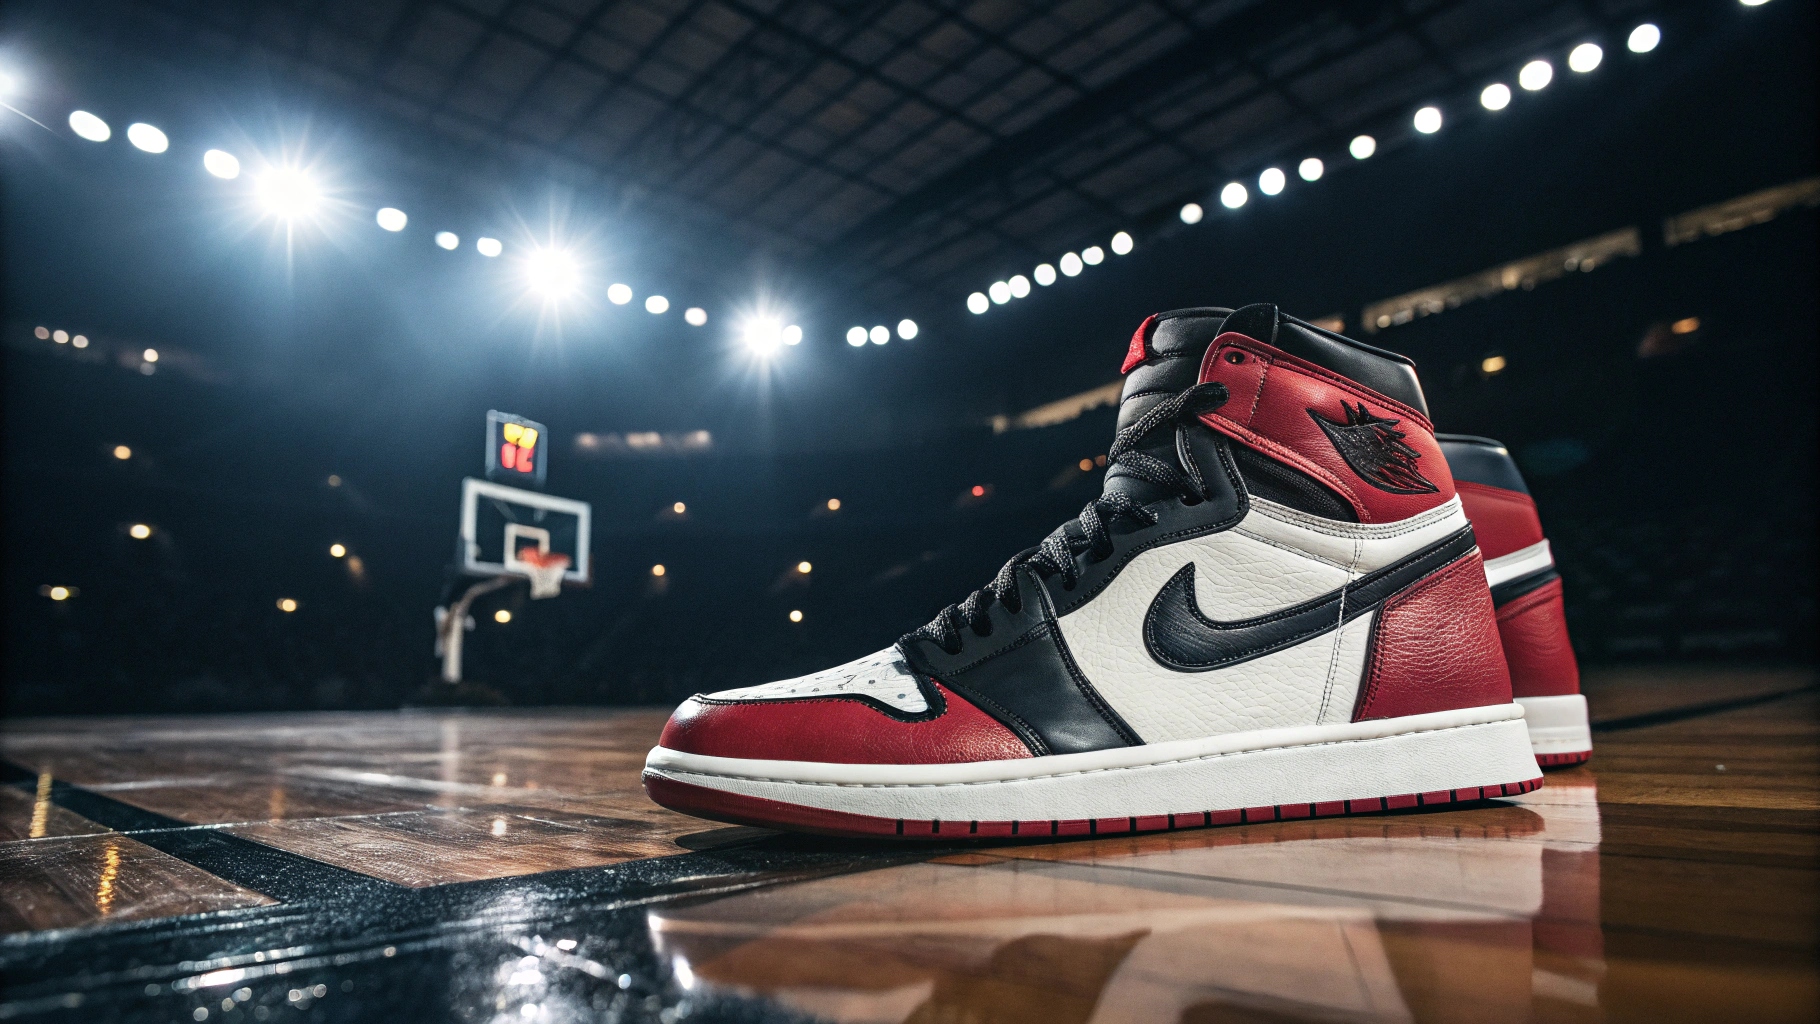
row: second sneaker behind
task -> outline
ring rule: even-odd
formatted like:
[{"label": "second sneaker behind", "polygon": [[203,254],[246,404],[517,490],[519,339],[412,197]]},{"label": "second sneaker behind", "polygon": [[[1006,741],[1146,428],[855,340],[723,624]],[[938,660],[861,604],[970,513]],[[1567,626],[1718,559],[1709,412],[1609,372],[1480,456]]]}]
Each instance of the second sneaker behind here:
[{"label": "second sneaker behind", "polygon": [[830,833],[913,838],[1108,833],[1380,810],[1520,793],[1540,783],[1520,705],[1514,703],[1480,551],[1435,437],[1413,365],[1403,358],[1312,327],[1264,304],[1237,309],[1189,309],[1149,317],[1132,338],[1123,364],[1126,380],[1102,494],[974,593],[878,654],[809,676],[691,698],[676,711],[647,760],[644,784],[657,803],[706,818]]}]

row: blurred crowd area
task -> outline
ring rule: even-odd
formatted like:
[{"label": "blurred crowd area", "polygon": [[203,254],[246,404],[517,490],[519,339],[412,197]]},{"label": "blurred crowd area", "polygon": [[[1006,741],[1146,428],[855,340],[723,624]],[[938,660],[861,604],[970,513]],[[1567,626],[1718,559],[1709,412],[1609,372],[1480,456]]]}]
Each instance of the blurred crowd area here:
[{"label": "blurred crowd area", "polygon": [[[1506,440],[1529,479],[1562,572],[1574,645],[1586,664],[1645,659],[1810,660],[1814,638],[1815,214],[1811,211],[1675,250],[1658,247],[1594,272],[1484,300],[1368,337],[1417,357],[1439,427]],[[1096,494],[1114,412],[1102,406],[1056,426],[995,432],[988,422],[966,422],[902,445],[767,456],[735,448],[591,464],[559,446],[552,490],[595,502],[595,585],[533,603],[521,584],[478,602],[466,675],[509,704],[665,704],[693,693],[801,674],[884,647],[966,594]],[[287,449],[284,434],[222,428],[245,472],[196,478],[93,453],[107,439],[78,432],[30,451],[11,444],[6,461],[6,713],[13,714],[394,707],[437,699],[432,610],[450,585],[460,475],[479,473],[479,444],[412,471],[409,501],[352,474],[330,486],[320,453]],[[127,416],[133,401],[187,402],[201,420],[226,403],[222,385],[172,377],[147,398],[112,393],[91,367],[8,351],[8,437],[30,438],[32,423],[60,423],[59,398],[80,387]],[[1663,325],[1691,318],[1700,324],[1663,343]],[[1123,339],[1106,338],[1110,380]],[[553,425],[560,446],[576,434]]]}]

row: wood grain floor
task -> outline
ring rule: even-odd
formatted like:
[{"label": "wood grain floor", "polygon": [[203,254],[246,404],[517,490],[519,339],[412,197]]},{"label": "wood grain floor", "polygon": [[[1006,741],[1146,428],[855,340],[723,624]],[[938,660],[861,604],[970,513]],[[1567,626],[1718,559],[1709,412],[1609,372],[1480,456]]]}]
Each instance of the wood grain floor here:
[{"label": "wood grain floor", "polygon": [[[1811,671],[1681,668],[1594,673],[1586,686],[1600,730],[1590,765],[1552,773],[1541,791],[1464,809],[1253,825],[1132,837],[954,847],[864,870],[758,887],[717,898],[656,904],[646,913],[657,953],[694,984],[760,997],[785,1010],[837,1021],[1636,1020],[1814,1020],[1820,1011],[1820,699]],[[146,845],[160,831],[205,828],[415,890],[779,841],[758,830],[725,828],[662,811],[642,797],[637,770],[664,717],[660,711],[560,711],[483,714],[359,714],[11,722],[0,736],[0,754],[30,775],[0,790],[0,931],[25,932],[260,906],[271,899]],[[110,829],[59,805],[51,790],[59,782],[152,814],[154,829]]]}]

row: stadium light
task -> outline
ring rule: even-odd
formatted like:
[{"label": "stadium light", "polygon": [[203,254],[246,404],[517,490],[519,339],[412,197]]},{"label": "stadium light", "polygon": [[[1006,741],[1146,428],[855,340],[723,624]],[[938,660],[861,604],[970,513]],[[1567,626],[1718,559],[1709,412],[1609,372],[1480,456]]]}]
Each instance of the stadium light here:
[{"label": "stadium light", "polygon": [[623,283],[613,283],[609,287],[606,294],[609,301],[617,305],[625,305],[631,302],[634,296],[632,289]]},{"label": "stadium light", "polygon": [[1324,163],[1318,157],[1309,157],[1300,162],[1298,166],[1298,175],[1304,180],[1310,182],[1318,181],[1324,175]]},{"label": "stadium light", "polygon": [[300,169],[282,167],[271,169],[261,176],[256,185],[256,193],[259,203],[269,213],[288,222],[314,215],[320,208],[323,199],[320,189],[310,176]]},{"label": "stadium light", "polygon": [[1114,254],[1123,256],[1134,250],[1134,239],[1128,232],[1120,231],[1113,236],[1110,242],[1110,247]]},{"label": "stadium light", "polygon": [[1413,126],[1415,130],[1423,134],[1433,134],[1439,131],[1442,125],[1442,114],[1438,107],[1426,106],[1417,111],[1413,118]]},{"label": "stadium light", "polygon": [[1603,51],[1601,47],[1594,43],[1586,42],[1575,47],[1568,56],[1568,65],[1571,70],[1577,73],[1589,73],[1598,67],[1602,61]]},{"label": "stadium light", "polygon": [[884,345],[890,340],[891,334],[890,330],[886,327],[882,325],[875,325],[869,332],[869,338],[872,343],[876,345]]},{"label": "stadium light", "polygon": [[1274,196],[1280,194],[1286,186],[1286,176],[1280,168],[1270,167],[1260,173],[1258,180],[1258,187],[1260,192],[1268,196]]},{"label": "stadium light", "polygon": [[114,458],[121,461],[130,460],[133,454],[131,448],[125,445],[116,445],[112,452]]},{"label": "stadium light", "polygon": [[684,311],[684,321],[691,326],[699,327],[707,324],[708,316],[706,310],[699,307],[691,307]]},{"label": "stadium light", "polygon": [[860,326],[854,326],[847,331],[845,337],[848,344],[854,347],[862,347],[867,343],[868,337],[867,330]]},{"label": "stadium light", "polygon": [[1059,261],[1059,269],[1064,276],[1073,277],[1077,276],[1083,271],[1083,262],[1080,256],[1072,252],[1068,252],[1063,255]]},{"label": "stadium light", "polygon": [[784,342],[784,326],[779,318],[766,316],[753,316],[748,318],[741,324],[740,331],[741,340],[753,353],[761,357],[768,357],[775,354]]},{"label": "stadium light", "polygon": [[654,315],[660,315],[667,312],[670,307],[670,303],[666,297],[661,295],[653,295],[646,298],[645,307],[648,312]]},{"label": "stadium light", "polygon": [[1008,282],[1000,280],[993,283],[988,289],[988,295],[993,303],[1002,305],[1008,303],[1013,296]]},{"label": "stadium light", "polygon": [[1632,30],[1627,39],[1627,47],[1631,52],[1640,54],[1652,51],[1659,45],[1661,38],[1660,29],[1652,23],[1646,22],[1638,25]]},{"label": "stadium light", "polygon": [[239,159],[232,154],[219,149],[209,149],[203,156],[203,165],[209,174],[222,179],[233,179],[238,177],[241,169]]},{"label": "stadium light", "polygon": [[990,306],[990,301],[985,294],[976,291],[968,296],[967,305],[968,310],[977,315],[986,313]]},{"label": "stadium light", "polygon": [[1236,209],[1242,207],[1248,201],[1248,192],[1244,185],[1238,182],[1229,182],[1222,190],[1220,194],[1221,204],[1230,209]]},{"label": "stadium light", "polygon": [[1183,223],[1190,225],[1199,223],[1204,215],[1204,210],[1199,204],[1191,202],[1180,208],[1179,217]]},{"label": "stadium light", "polygon": [[1502,83],[1492,83],[1484,88],[1480,95],[1481,105],[1486,109],[1492,111],[1499,111],[1505,109],[1511,101],[1512,93],[1508,86]]},{"label": "stadium light", "polygon": [[1047,263],[1037,265],[1032,275],[1036,283],[1040,286],[1051,286],[1057,279],[1057,272],[1054,266]]},{"label": "stadium light", "polygon": [[1377,147],[1376,141],[1372,136],[1362,134],[1352,139],[1348,148],[1350,155],[1357,160],[1365,160],[1374,155]]},{"label": "stadium light", "polygon": [[782,339],[785,345],[792,346],[800,344],[804,336],[803,329],[799,325],[791,324],[784,327],[782,335]]},{"label": "stadium light", "polygon": [[133,123],[127,130],[128,141],[135,147],[147,153],[158,154],[166,152],[169,147],[169,140],[165,133],[156,127],[145,123]]},{"label": "stadium light", "polygon": [[919,326],[911,319],[906,318],[899,321],[897,328],[898,337],[904,340],[914,339],[919,333]]},{"label": "stadium light", "polygon": [[107,123],[97,116],[84,110],[76,110],[69,115],[68,122],[73,132],[83,139],[94,142],[104,142],[111,138],[111,130]]},{"label": "stadium light", "polygon": [[490,258],[498,257],[503,251],[503,244],[497,239],[483,236],[476,240],[476,249],[480,255]]},{"label": "stadium light", "polygon": [[152,534],[152,529],[149,525],[142,523],[136,523],[131,525],[128,532],[131,537],[138,540],[145,540],[150,538]]},{"label": "stadium light", "polygon": [[1031,289],[1030,280],[1021,274],[1012,276],[1007,283],[1011,296],[1019,299],[1029,296]]},{"label": "stadium light", "polygon": [[446,231],[439,231],[434,237],[435,244],[445,250],[452,251],[458,248],[460,244],[459,236],[452,232]]},{"label": "stadium light", "polygon": [[1553,75],[1553,67],[1548,61],[1538,59],[1530,62],[1521,69],[1518,77],[1519,85],[1527,91],[1539,91],[1551,83]]},{"label": "stadium light", "polygon": [[1104,261],[1105,255],[1103,250],[1098,246],[1090,246],[1082,250],[1080,257],[1084,264],[1097,266]]},{"label": "stadium light", "polygon": [[398,232],[403,230],[408,222],[408,217],[404,212],[395,208],[388,207],[377,210],[376,221],[379,227],[389,232]]},{"label": "stadium light", "polygon": [[1766,3],[1768,0],[1738,0],[1742,5],[1748,7],[1753,7],[1760,6]]},{"label": "stadium light", "polygon": [[526,259],[524,266],[525,277],[530,287],[550,299],[562,298],[578,291],[581,281],[580,269],[573,254],[561,249],[549,248],[535,248]]}]

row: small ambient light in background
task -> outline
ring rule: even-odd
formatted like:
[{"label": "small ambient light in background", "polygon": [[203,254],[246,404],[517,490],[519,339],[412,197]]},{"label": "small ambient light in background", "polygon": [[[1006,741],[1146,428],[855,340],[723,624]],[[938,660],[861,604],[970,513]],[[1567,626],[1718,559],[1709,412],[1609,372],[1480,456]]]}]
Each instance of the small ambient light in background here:
[{"label": "small ambient light in background", "polygon": [[144,123],[133,123],[127,130],[128,140],[134,147],[151,154],[162,154],[169,149],[169,139],[163,131],[154,126]]},{"label": "small ambient light in background", "polygon": [[1265,195],[1272,196],[1280,194],[1286,186],[1286,176],[1280,168],[1271,167],[1260,173],[1258,180],[1259,191]]},{"label": "small ambient light in background", "polygon": [[60,602],[69,599],[71,592],[69,588],[62,586],[52,586],[43,592],[50,600]]},{"label": "small ambient light in background", "polygon": [[1602,61],[1603,51],[1601,47],[1594,43],[1588,42],[1577,45],[1570,53],[1568,57],[1568,65],[1571,70],[1577,73],[1587,73],[1596,69]]},{"label": "small ambient light in background", "polygon": [[1439,131],[1442,126],[1442,114],[1438,107],[1426,106],[1417,111],[1413,118],[1413,126],[1417,132],[1424,134],[1433,134]]},{"label": "small ambient light in background", "polygon": [[1011,296],[1019,299],[1029,296],[1031,289],[1030,280],[1021,274],[1010,278],[1007,283]]},{"label": "small ambient light in background", "polygon": [[280,611],[288,614],[296,611],[299,607],[299,603],[294,599],[286,597],[278,599],[276,605]]},{"label": "small ambient light in background", "polygon": [[990,306],[990,301],[985,294],[977,291],[968,295],[967,307],[970,312],[977,315],[986,313]]},{"label": "small ambient light in background", "polygon": [[992,283],[988,288],[987,293],[993,303],[1002,305],[1011,301],[1012,293],[1008,282],[1000,280]]},{"label": "small ambient light in background", "polygon": [[1670,325],[1671,332],[1678,335],[1688,334],[1700,330],[1701,324],[1699,317],[1688,317],[1676,321]]},{"label": "small ambient light in background", "polygon": [[1182,206],[1179,212],[1179,217],[1182,222],[1189,225],[1198,224],[1204,216],[1204,209],[1197,203],[1190,202]]},{"label": "small ambient light in background", "polygon": [[219,149],[210,149],[203,154],[203,165],[209,174],[222,179],[233,179],[238,177],[241,169],[239,159],[232,154]]},{"label": "small ambient light in background", "polygon": [[68,122],[71,128],[79,137],[92,142],[104,142],[111,138],[111,130],[107,123],[92,113],[82,110],[76,110],[69,115]]},{"label": "small ambient light in background", "polygon": [[1110,247],[1113,253],[1120,256],[1128,254],[1134,250],[1134,239],[1128,232],[1120,231],[1114,235],[1110,241]]},{"label": "small ambient light in background", "polygon": [[376,222],[381,229],[391,232],[400,232],[407,226],[408,218],[404,212],[396,208],[386,207],[377,211]]},{"label": "small ambient light in background", "polygon": [[1090,472],[1093,467],[1093,460],[1089,458],[1084,458],[1078,463],[1079,469],[1083,472]]},{"label": "small ambient light in background", "polygon": [[434,240],[436,245],[445,250],[452,251],[458,248],[460,244],[459,236],[452,232],[445,231],[435,233]]},{"label": "small ambient light in background", "polygon": [[1374,155],[1377,147],[1375,139],[1371,136],[1362,134],[1353,138],[1349,144],[1348,149],[1351,156],[1358,160],[1365,160]]},{"label": "small ambient light in background", "polygon": [[684,311],[684,319],[687,324],[697,327],[704,326],[707,322],[708,316],[704,308],[696,307],[691,307]]},{"label": "small ambient light in background", "polygon": [[140,540],[144,540],[149,539],[152,534],[152,529],[149,525],[141,523],[137,523],[130,526],[128,533],[133,539]]},{"label": "small ambient light in background", "polygon": [[49,329],[43,326],[38,326],[34,328],[34,336],[41,340],[47,340],[51,338],[51,333]]},{"label": "small ambient light in background", "polygon": [[113,448],[112,453],[113,457],[121,461],[125,461],[131,459],[133,453],[130,447],[125,445],[118,445]]},{"label": "small ambient light in background", "polygon": [[1082,273],[1084,264],[1080,256],[1072,252],[1067,252],[1058,260],[1060,272],[1065,276],[1074,277]]},{"label": "small ambient light in background", "polygon": [[1230,209],[1236,209],[1242,207],[1248,201],[1248,191],[1243,184],[1236,182],[1229,182],[1221,191],[1220,196],[1221,204]]},{"label": "small ambient light in background", "polygon": [[884,345],[891,339],[891,331],[886,327],[882,325],[877,325],[872,327],[869,333],[869,339],[875,345]]},{"label": "small ambient light in background", "polygon": [[803,329],[799,325],[791,324],[785,326],[782,333],[783,344],[790,346],[800,345],[804,337]]},{"label": "small ambient light in background", "polygon": [[919,334],[919,328],[915,321],[907,318],[899,321],[896,328],[898,337],[903,340],[912,340]]},{"label": "small ambient light in background", "polygon": [[1646,22],[1638,25],[1632,30],[1627,39],[1627,47],[1632,52],[1641,54],[1652,51],[1659,45],[1661,38],[1661,31],[1655,24]]},{"label": "small ambient light in background", "polygon": [[51,340],[58,344],[66,344],[69,340],[69,335],[65,330],[59,329],[50,334]]},{"label": "small ambient light in background", "polygon": [[338,559],[345,557],[347,550],[345,546],[340,543],[334,543],[330,545],[329,550],[331,557]]},{"label": "small ambient light in background", "polygon": [[1540,91],[1552,82],[1553,72],[1552,66],[1548,61],[1539,59],[1530,62],[1521,69],[1518,76],[1519,86],[1528,91]]},{"label": "small ambient light in background", "polygon": [[848,344],[854,347],[861,347],[867,343],[868,337],[866,329],[860,326],[854,326],[847,331],[845,337]]},{"label": "small ambient light in background", "polygon": [[663,295],[652,295],[645,300],[645,307],[648,313],[655,315],[660,315],[667,312],[670,307],[669,300]]},{"label": "small ambient light in background", "polygon": [[631,287],[622,283],[610,284],[607,290],[607,297],[609,301],[617,305],[625,305],[631,302],[634,296]]},{"label": "small ambient light in background", "polygon": [[657,564],[652,566],[650,572],[653,577],[662,577],[666,575],[666,567],[662,564]]},{"label": "small ambient light in background", "polygon": [[805,617],[801,610],[790,610],[788,617],[792,623],[801,623]]},{"label": "small ambient light in background", "polygon": [[796,570],[799,574],[806,575],[810,574],[812,570],[812,564],[808,561],[801,561],[796,565]]},{"label": "small ambient light in background", "polygon": [[1054,266],[1048,263],[1038,264],[1034,270],[1032,276],[1037,285],[1046,287],[1052,285],[1057,279],[1057,272]]},{"label": "small ambient light in background", "polygon": [[1090,246],[1081,251],[1080,258],[1085,265],[1097,266],[1105,260],[1105,252],[1098,246]]},{"label": "small ambient light in background", "polygon": [[494,258],[500,256],[503,250],[503,245],[500,240],[490,237],[483,236],[476,240],[476,249],[483,257]]},{"label": "small ambient light in background", "polygon": [[1493,355],[1483,359],[1481,363],[1481,372],[1487,376],[1495,375],[1503,371],[1507,366],[1507,359],[1501,355]]},{"label": "small ambient light in background", "polygon": [[493,617],[497,623],[504,624],[509,623],[512,619],[512,613],[507,609],[503,608],[496,610]]},{"label": "small ambient light in background", "polygon": [[1324,174],[1324,162],[1317,157],[1310,157],[1301,161],[1298,167],[1298,175],[1304,180],[1310,182],[1318,181]]},{"label": "small ambient light in background", "polygon": [[686,513],[686,503],[679,501],[672,504],[672,510],[674,514],[681,515]]},{"label": "small ambient light in background", "polygon": [[89,340],[84,335],[78,334],[72,337],[71,342],[72,346],[77,349],[85,349],[89,344]]},{"label": "small ambient light in background", "polygon": [[147,363],[155,363],[159,361],[160,356],[157,350],[152,348],[148,348],[143,351],[142,356],[143,361]]},{"label": "small ambient light in background", "polygon": [[327,477],[327,485],[332,488],[339,488],[342,484],[342,478],[338,475],[332,474]]},{"label": "small ambient light in background", "polygon": [[1508,86],[1502,83],[1492,83],[1483,89],[1480,96],[1481,105],[1486,109],[1492,111],[1504,110],[1511,102],[1512,94]]},{"label": "small ambient light in background", "polygon": [[842,504],[840,500],[836,498],[831,498],[826,501],[826,506],[829,511],[838,511],[841,507]]}]

